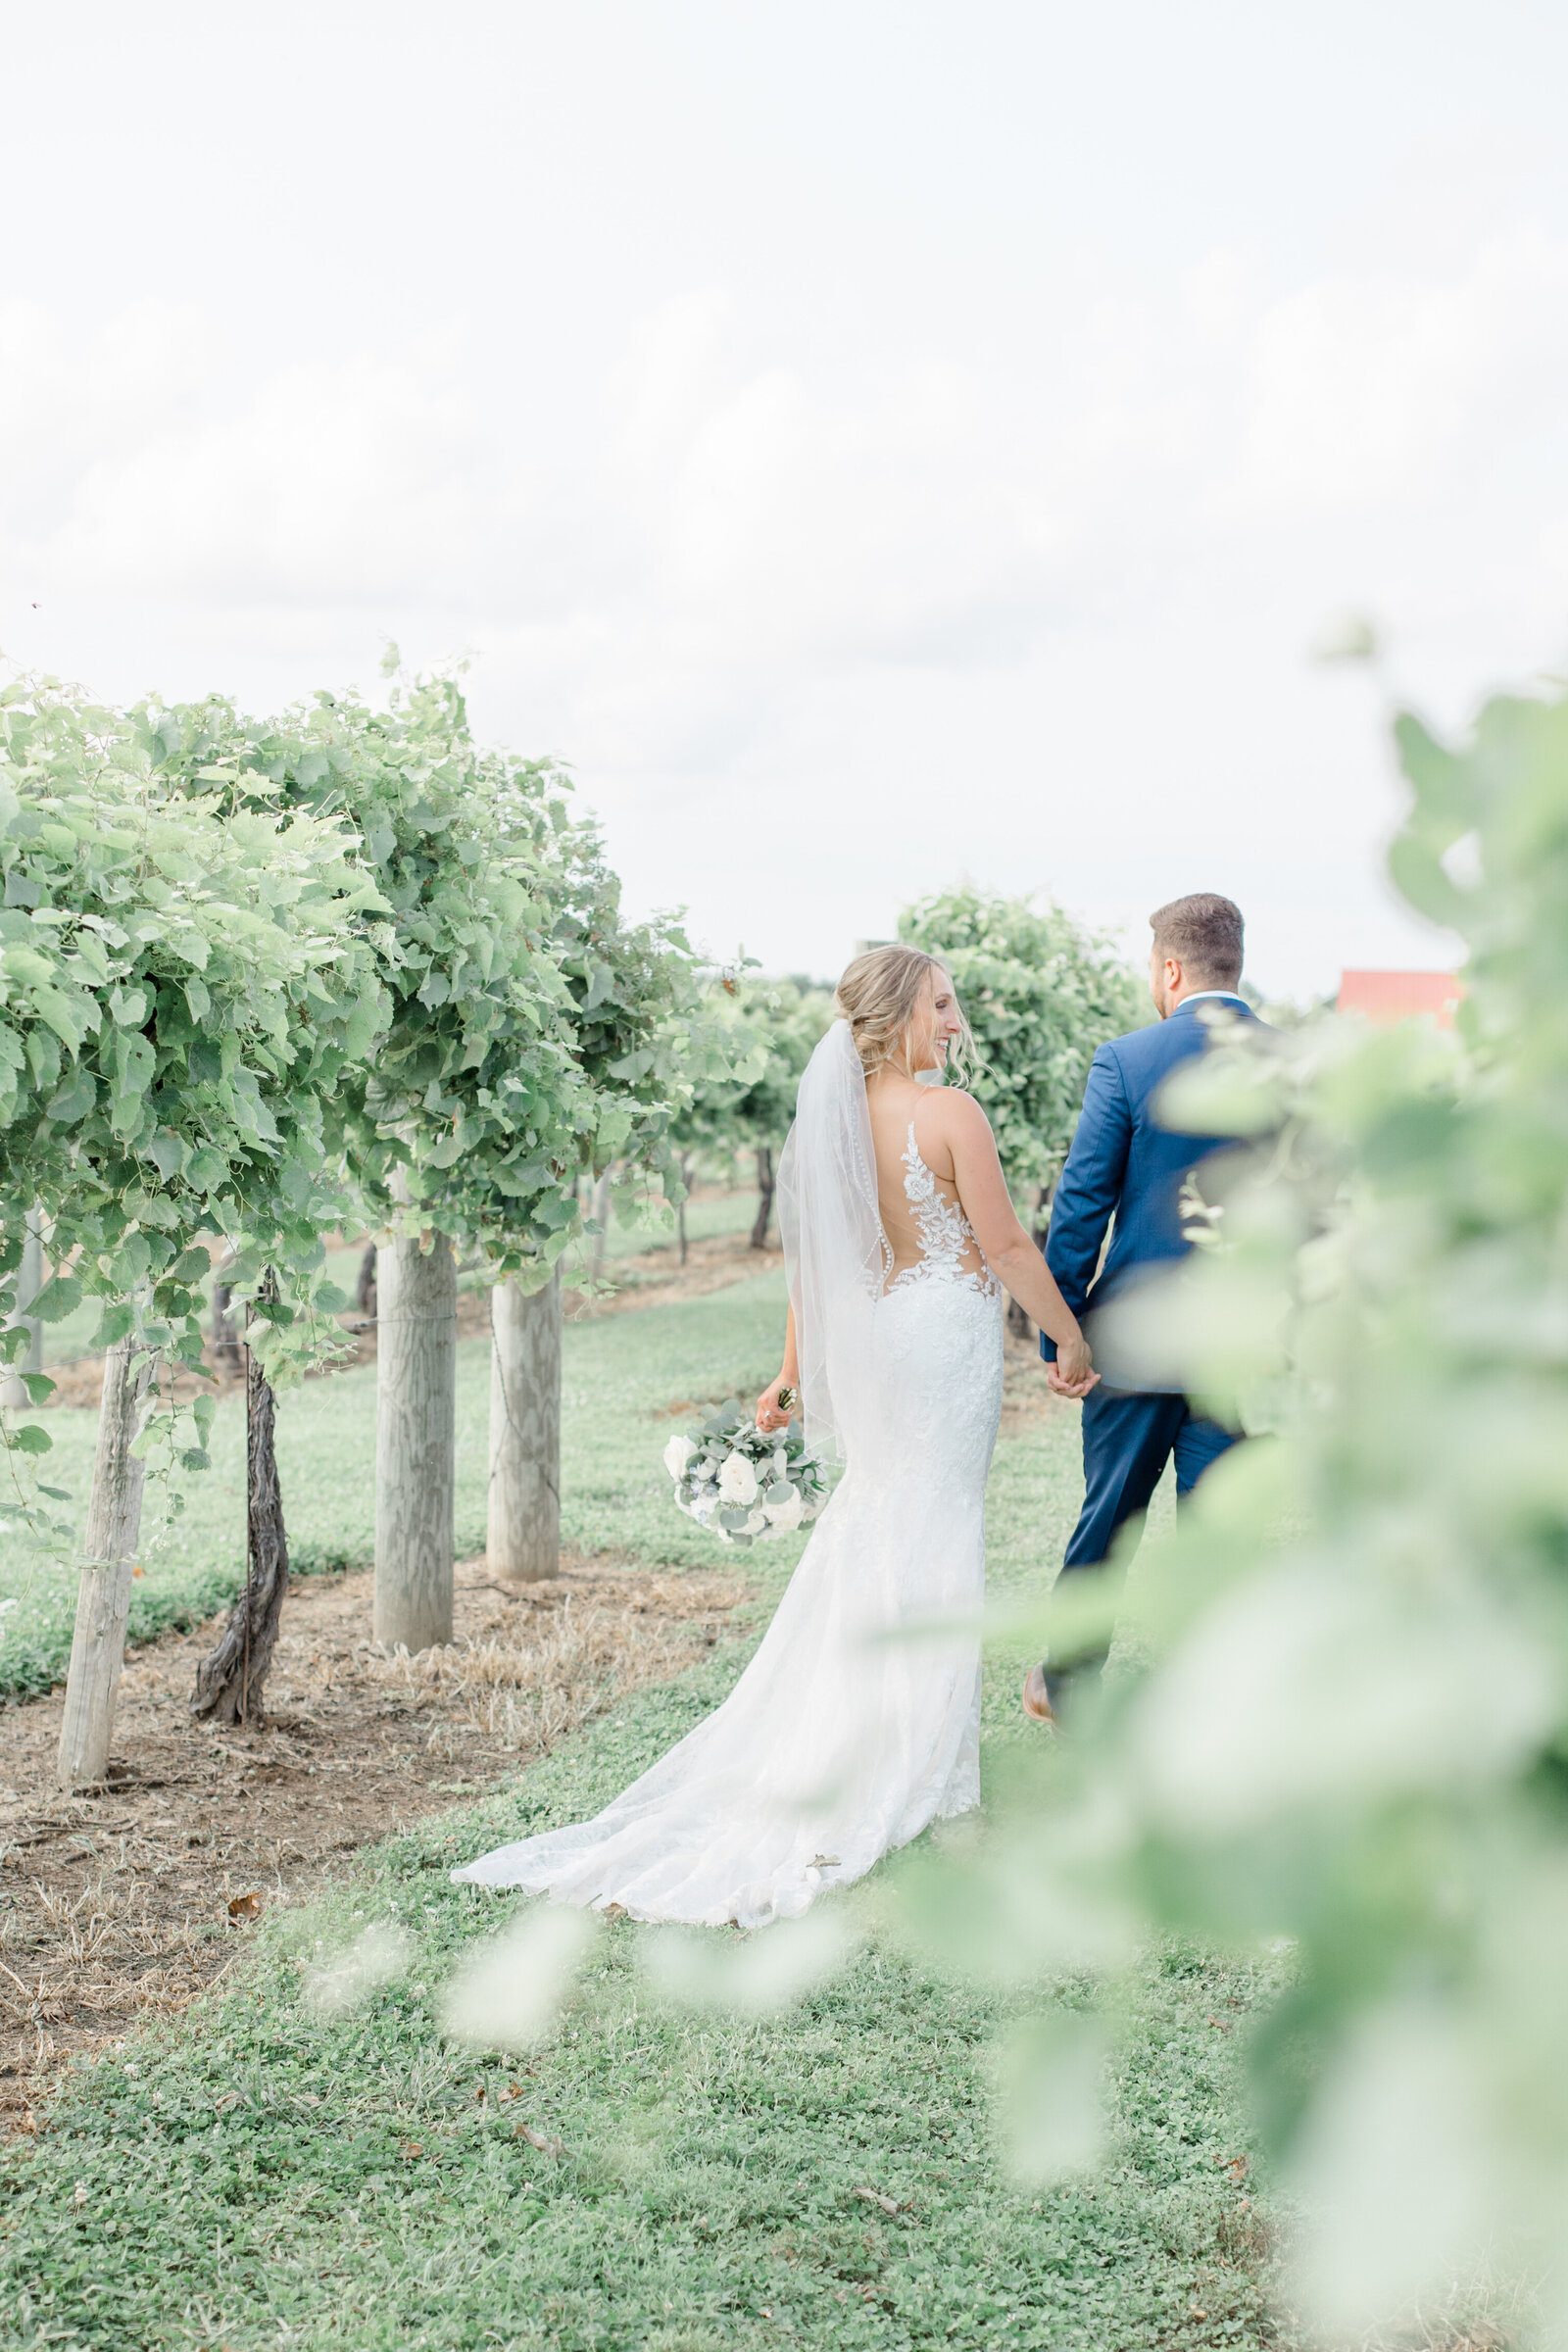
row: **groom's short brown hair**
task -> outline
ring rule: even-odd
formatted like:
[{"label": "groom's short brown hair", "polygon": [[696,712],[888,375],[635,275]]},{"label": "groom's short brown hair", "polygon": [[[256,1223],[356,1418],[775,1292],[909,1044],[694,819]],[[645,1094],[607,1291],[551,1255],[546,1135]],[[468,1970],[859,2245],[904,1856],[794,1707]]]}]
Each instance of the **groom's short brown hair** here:
[{"label": "groom's short brown hair", "polygon": [[1157,909],[1150,918],[1156,950],[1182,962],[1195,974],[1218,986],[1234,988],[1241,978],[1244,959],[1244,918],[1234,903],[1216,894],[1199,893],[1178,899]]}]

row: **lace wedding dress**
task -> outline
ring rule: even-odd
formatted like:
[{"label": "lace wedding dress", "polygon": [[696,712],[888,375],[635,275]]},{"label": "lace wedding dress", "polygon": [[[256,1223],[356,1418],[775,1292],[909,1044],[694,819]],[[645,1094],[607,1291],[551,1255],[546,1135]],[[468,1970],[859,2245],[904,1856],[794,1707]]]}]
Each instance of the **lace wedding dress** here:
[{"label": "lace wedding dress", "polygon": [[779,1180],[808,1442],[848,1464],[756,1653],[724,1703],[591,1821],[509,1844],[453,1873],[458,1881],[533,1889],[578,1905],[620,1904],[637,1919],[755,1927],[803,1913],[822,1886],[851,1883],[933,1821],[977,1804],[984,1491],[1001,1411],[1002,1290],[988,1272],[966,1270],[979,1256],[968,1223],[922,1161],[910,1121],[903,1180],[924,1255],[897,1275],[879,1217],[863,1076],[847,1025],[838,1021],[811,1060]]}]

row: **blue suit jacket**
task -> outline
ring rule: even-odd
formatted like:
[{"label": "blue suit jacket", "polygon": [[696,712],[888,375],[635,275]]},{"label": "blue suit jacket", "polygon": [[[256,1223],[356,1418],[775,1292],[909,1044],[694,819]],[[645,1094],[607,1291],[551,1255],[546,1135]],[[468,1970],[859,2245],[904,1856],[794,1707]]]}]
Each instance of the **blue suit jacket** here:
[{"label": "blue suit jacket", "polygon": [[[1199,1016],[1200,1003],[1214,1004],[1250,1020],[1255,1017],[1240,998],[1186,1000],[1166,1018],[1108,1042],[1097,1051],[1088,1076],[1082,1112],[1051,1210],[1046,1258],[1068,1305],[1080,1319],[1163,1262],[1184,1257],[1192,1246],[1183,1235],[1179,1206],[1181,1188],[1188,1174],[1207,1155],[1234,1141],[1174,1132],[1158,1124],[1154,1106],[1161,1084],[1183,1061],[1205,1051],[1210,1031]],[[1102,1271],[1097,1275],[1105,1235],[1114,1216],[1114,1235]],[[1054,1360],[1056,1345],[1041,1333],[1041,1354]]]}]

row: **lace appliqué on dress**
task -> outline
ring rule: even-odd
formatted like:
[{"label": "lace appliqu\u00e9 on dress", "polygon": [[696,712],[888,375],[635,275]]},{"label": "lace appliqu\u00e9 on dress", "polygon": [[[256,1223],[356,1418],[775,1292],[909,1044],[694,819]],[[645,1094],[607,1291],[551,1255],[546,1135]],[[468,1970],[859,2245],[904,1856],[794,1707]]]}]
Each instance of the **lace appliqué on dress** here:
[{"label": "lace appliqu\u00e9 on dress", "polygon": [[929,1281],[952,1281],[966,1285],[985,1298],[1001,1298],[1002,1286],[988,1268],[969,1270],[961,1262],[971,1250],[981,1255],[971,1225],[956,1204],[947,1200],[920,1154],[911,1119],[903,1163],[906,1169],[905,1188],[920,1237],[923,1254],[919,1262],[895,1274],[888,1290],[892,1291]]}]

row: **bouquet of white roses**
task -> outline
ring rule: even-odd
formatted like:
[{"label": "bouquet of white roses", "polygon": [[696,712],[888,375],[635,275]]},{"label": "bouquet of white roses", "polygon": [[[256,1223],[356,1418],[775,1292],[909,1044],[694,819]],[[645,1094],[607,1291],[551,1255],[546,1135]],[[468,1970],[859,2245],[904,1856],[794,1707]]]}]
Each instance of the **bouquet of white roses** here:
[{"label": "bouquet of white roses", "polygon": [[693,1431],[670,1438],[662,1458],[676,1485],[675,1501],[681,1510],[729,1544],[746,1544],[786,1535],[819,1514],[828,1499],[825,1476],[796,1426],[777,1434],[761,1433],[746,1406],[734,1401],[719,1407]]}]

